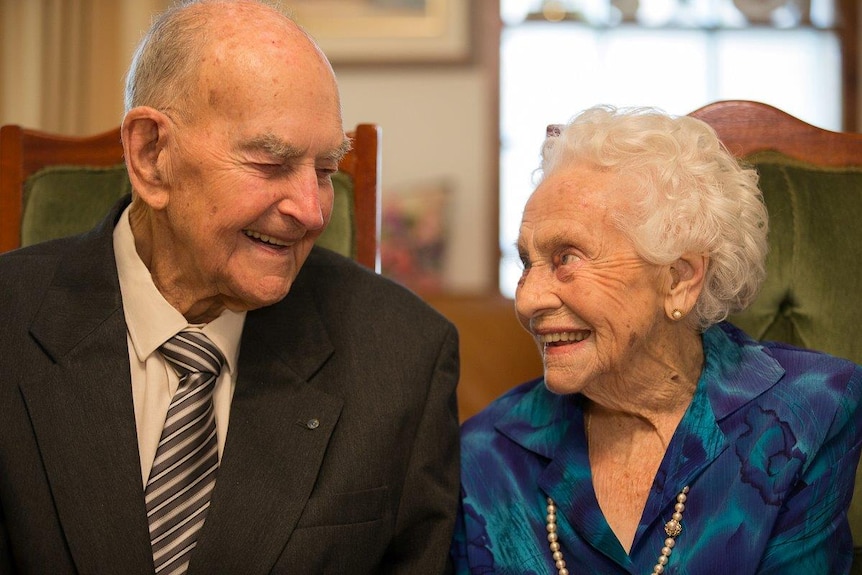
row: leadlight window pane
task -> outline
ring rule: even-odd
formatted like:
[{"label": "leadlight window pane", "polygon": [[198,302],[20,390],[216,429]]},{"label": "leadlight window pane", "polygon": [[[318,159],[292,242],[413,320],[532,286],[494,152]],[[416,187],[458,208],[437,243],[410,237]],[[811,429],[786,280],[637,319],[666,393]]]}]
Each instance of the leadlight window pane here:
[{"label": "leadlight window pane", "polygon": [[[790,0],[768,22],[750,26],[737,5],[746,6],[745,0],[641,0],[641,20],[651,25],[627,22],[610,25],[614,4],[606,0],[557,2],[577,14],[578,20],[554,23],[524,19],[531,10],[540,9],[544,2],[517,0],[500,0],[504,27],[501,40],[500,197],[500,290],[511,298],[521,270],[515,247],[523,205],[534,187],[533,174],[538,165],[538,155],[546,124],[565,122],[573,113],[598,103],[626,106],[652,105],[674,114],[684,114],[718,99],[750,99],[768,102],[815,125],[834,130],[841,130],[841,61],[839,37],[831,27],[834,11],[826,0],[812,0],[809,22],[802,26],[800,13],[791,10],[798,2]],[[599,26],[583,22],[587,16],[598,21]]]}]

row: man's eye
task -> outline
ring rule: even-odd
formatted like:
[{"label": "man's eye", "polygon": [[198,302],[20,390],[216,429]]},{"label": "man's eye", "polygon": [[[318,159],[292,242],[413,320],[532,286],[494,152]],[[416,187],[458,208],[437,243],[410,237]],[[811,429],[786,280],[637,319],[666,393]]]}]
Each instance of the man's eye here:
[{"label": "man's eye", "polygon": [[332,177],[337,171],[336,169],[326,168],[316,168],[317,176],[319,182],[330,182]]},{"label": "man's eye", "polygon": [[254,163],[253,166],[257,169],[263,172],[270,173],[276,173],[284,171],[285,167],[281,164],[275,163]]}]

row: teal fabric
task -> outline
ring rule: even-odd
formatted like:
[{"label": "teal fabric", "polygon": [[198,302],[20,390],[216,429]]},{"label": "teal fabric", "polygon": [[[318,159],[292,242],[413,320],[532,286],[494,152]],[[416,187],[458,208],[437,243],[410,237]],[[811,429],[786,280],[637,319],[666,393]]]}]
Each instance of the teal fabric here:
[{"label": "teal fabric", "polygon": [[[25,182],[21,239],[22,246],[82,232],[94,227],[108,212],[111,206],[121,197],[132,192],[125,166],[121,165],[105,168],[73,166],[52,166],[35,173]],[[330,224],[316,243],[353,259],[356,254],[356,237],[352,181],[347,174],[339,172],[333,176],[334,196],[333,214]]]},{"label": "teal fabric", "polygon": [[690,486],[680,533],[665,572],[676,574],[846,574],[851,564],[852,542],[846,516],[862,435],[862,367],[845,360],[780,344],[761,344],[726,322],[709,328],[703,335],[704,367],[694,398],[671,439],[652,486],[630,552],[623,549],[601,512],[592,482],[583,413],[583,396],[551,394],[540,378],[509,391],[461,427],[461,503],[451,553],[456,575],[543,575],[557,573],[547,542],[545,500],[551,496],[557,504],[557,530],[568,570],[573,573],[650,574],[666,538],[664,526],[673,514],[678,492]]}]

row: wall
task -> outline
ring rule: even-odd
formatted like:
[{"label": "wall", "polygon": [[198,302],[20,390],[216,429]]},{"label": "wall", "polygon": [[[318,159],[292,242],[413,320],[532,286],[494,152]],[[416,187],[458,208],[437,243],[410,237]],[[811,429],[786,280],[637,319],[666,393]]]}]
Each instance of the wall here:
[{"label": "wall", "polygon": [[487,262],[493,253],[493,217],[488,208],[491,203],[491,162],[488,139],[491,134],[490,93],[485,76],[473,66],[453,69],[336,71],[342,92],[346,126],[365,121],[374,121],[383,127],[383,177],[384,203],[391,194],[411,191],[418,183],[439,181],[452,187],[452,203],[449,207],[451,238],[444,274],[450,289],[461,293],[491,290],[496,278],[489,278]]}]

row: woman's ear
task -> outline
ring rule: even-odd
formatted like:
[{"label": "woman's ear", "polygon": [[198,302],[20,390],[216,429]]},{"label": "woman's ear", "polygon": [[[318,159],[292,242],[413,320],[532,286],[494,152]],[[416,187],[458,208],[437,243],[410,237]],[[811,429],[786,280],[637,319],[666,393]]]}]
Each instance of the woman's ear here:
[{"label": "woman's ear", "polygon": [[132,108],[126,115],[122,124],[121,133],[126,165],[133,190],[143,201],[153,209],[162,209],[167,205],[169,198],[169,187],[164,172],[166,149],[171,127],[169,118],[159,111],[147,106]]},{"label": "woman's ear", "polygon": [[676,321],[686,316],[694,307],[704,284],[709,258],[705,254],[686,253],[669,266],[669,277],[665,299],[665,311],[668,317]]}]

